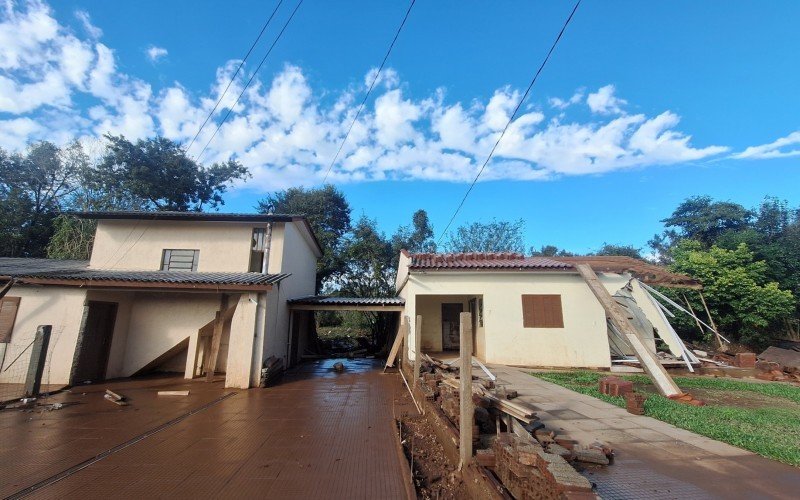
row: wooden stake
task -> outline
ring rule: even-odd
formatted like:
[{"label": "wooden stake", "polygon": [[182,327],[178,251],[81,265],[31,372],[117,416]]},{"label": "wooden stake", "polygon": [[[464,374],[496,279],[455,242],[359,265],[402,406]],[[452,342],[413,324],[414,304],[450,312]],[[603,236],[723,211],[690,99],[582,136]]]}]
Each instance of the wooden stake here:
[{"label": "wooden stake", "polygon": [[718,332],[718,329],[712,317],[709,309],[702,293],[702,291],[698,290],[699,295],[702,303],[709,319],[709,321],[713,329],[716,336],[716,339],[721,350],[725,348],[724,347],[722,341]]},{"label": "wooden stake", "polygon": [[459,390],[460,408],[459,426],[460,442],[459,446],[460,456],[460,462],[459,469],[463,469],[468,464],[472,457],[472,446],[474,411],[472,397],[472,315],[468,312],[460,313],[460,386]]},{"label": "wooden stake", "polygon": [[421,349],[422,323],[422,315],[416,315],[415,332],[415,337],[414,342],[415,346],[414,375],[413,387],[416,388],[418,384],[421,370],[421,364],[422,360]]},{"label": "wooden stake", "polygon": [[391,349],[385,365],[384,372],[386,368],[394,366],[398,354],[403,340],[403,335],[404,329],[408,326],[405,322],[407,318],[406,316],[401,316],[400,321],[394,342]]},{"label": "wooden stake", "polygon": [[695,314],[691,305],[686,296],[682,292],[682,296],[684,300],[687,305],[689,311],[693,317],[699,330],[701,334],[701,337],[704,333],[704,330],[698,319]]}]

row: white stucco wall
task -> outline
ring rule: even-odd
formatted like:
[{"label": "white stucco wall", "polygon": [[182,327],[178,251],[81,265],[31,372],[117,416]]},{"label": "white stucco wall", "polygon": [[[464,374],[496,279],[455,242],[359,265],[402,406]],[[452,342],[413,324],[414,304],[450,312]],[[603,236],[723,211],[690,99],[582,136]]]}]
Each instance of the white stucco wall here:
[{"label": "white stucco wall", "polygon": [[161,267],[163,249],[199,249],[198,271],[239,272],[247,272],[249,265],[252,232],[255,227],[266,227],[266,223],[253,223],[193,221],[99,220],[90,263],[90,268],[103,269],[157,270]]},{"label": "white stucco wall", "polygon": [[[482,358],[485,362],[530,366],[567,367],[610,367],[610,357],[604,311],[580,275],[570,273],[518,272],[501,273],[487,272],[454,273],[442,272],[429,272],[424,274],[412,273],[403,294],[406,299],[406,313],[410,318],[413,338],[415,316],[426,295],[482,295],[484,306],[484,333],[485,353]],[[523,328],[521,294],[561,294],[565,328]]]},{"label": "white stucco wall", "polygon": [[268,307],[265,327],[267,332],[263,352],[263,360],[270,356],[282,357],[288,364],[289,330],[289,311],[286,304],[287,300],[315,294],[317,257],[315,250],[294,223],[275,224],[268,269],[268,273],[290,273],[291,275],[274,288],[267,298]]},{"label": "white stucco wall", "polygon": [[[220,306],[220,296],[216,294],[184,293],[159,293],[137,292],[131,307],[124,352],[121,365],[116,372],[116,376],[130,376],[143,367],[188,337],[196,337],[200,328],[213,319]],[[220,372],[226,370],[227,350],[228,339],[223,337],[217,368]]]},{"label": "white stucco wall", "polygon": [[33,341],[38,326],[49,324],[53,327],[49,344],[42,384],[68,384],[83,313],[86,291],[78,288],[60,287],[38,287],[17,285],[10,290],[7,296],[21,297],[10,344],[6,344],[3,371],[0,375],[0,383],[24,383],[30,356],[30,348],[7,370],[4,369]]}]

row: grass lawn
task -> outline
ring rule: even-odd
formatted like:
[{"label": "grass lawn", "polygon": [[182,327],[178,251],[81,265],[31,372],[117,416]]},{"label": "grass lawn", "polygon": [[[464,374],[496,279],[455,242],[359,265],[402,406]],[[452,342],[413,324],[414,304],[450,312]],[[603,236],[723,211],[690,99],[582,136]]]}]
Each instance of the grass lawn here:
[{"label": "grass lawn", "polygon": [[[763,456],[796,466],[800,466],[800,388],[780,383],[755,383],[736,380],[699,377],[675,377],[676,382],[684,392],[689,392],[699,399],[706,401],[706,406],[698,407],[677,403],[657,394],[648,378],[643,375],[619,376],[633,382],[637,391],[649,394],[645,404],[645,414],[684,429],[755,452]],[[532,373],[532,375],[578,392],[598,398],[621,407],[626,406],[623,398],[604,395],[599,392],[598,383],[599,379],[610,374],[586,371]]]}]

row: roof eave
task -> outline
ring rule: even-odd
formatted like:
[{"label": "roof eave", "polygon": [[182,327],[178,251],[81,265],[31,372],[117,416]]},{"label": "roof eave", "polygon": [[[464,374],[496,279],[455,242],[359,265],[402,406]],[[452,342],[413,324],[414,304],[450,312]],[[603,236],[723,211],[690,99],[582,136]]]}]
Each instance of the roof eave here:
[{"label": "roof eave", "polygon": [[33,277],[16,278],[16,284],[21,285],[55,286],[100,289],[124,289],[156,291],[209,291],[216,292],[220,291],[233,292],[266,292],[273,288],[273,284],[226,284],[204,283],[179,283],[121,280],[66,279]]}]

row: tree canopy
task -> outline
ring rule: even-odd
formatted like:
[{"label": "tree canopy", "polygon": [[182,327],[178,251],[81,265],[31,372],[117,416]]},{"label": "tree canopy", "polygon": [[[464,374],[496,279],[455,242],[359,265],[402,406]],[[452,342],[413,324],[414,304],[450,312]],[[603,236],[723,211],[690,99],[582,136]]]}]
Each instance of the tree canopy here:
[{"label": "tree canopy", "polygon": [[308,189],[301,187],[295,187],[270,194],[258,202],[256,209],[261,213],[277,213],[301,215],[307,218],[323,250],[323,256],[318,263],[317,276],[317,291],[321,290],[324,282],[336,276],[340,271],[342,264],[342,247],[344,243],[344,236],[351,230],[351,209],[343,193],[328,183],[324,187]]},{"label": "tree canopy", "polygon": [[511,252],[524,253],[525,249],[523,234],[524,226],[524,219],[513,221],[502,221],[494,220],[488,223],[476,222],[460,226],[451,234],[449,239],[445,244],[445,251],[450,252]]}]

